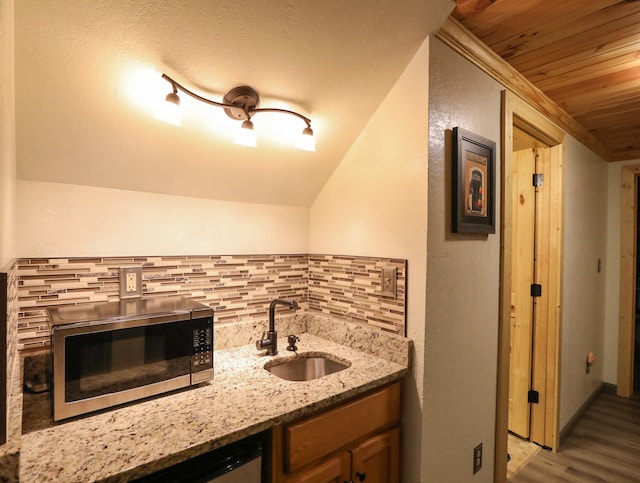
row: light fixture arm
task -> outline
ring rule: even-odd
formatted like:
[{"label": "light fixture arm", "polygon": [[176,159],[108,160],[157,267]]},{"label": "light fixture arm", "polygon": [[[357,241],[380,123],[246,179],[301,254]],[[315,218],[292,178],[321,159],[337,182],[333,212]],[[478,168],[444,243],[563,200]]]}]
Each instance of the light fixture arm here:
[{"label": "light fixture arm", "polygon": [[307,125],[307,127],[311,127],[311,120],[305,116],[294,111],[278,108],[255,108],[247,111],[251,114],[259,112],[277,112],[289,114],[297,117],[303,120]]},{"label": "light fixture arm", "polygon": [[[311,120],[307,117],[301,114],[291,110],[279,108],[257,108],[251,105],[236,104],[232,103],[215,101],[199,95],[187,88],[167,75],[163,73],[162,78],[171,83],[175,94],[178,89],[199,101],[226,109],[242,110],[246,118],[243,120],[250,120],[253,114],[263,112],[277,112],[292,115],[301,119],[306,123],[307,127],[311,128]],[[255,106],[258,103],[257,92],[255,95]]]},{"label": "light fixture arm", "polygon": [[163,73],[162,78],[166,80],[172,84],[175,94],[177,88],[181,90],[181,91],[198,100],[202,102],[224,108],[226,107],[230,108],[232,107],[236,108],[239,106],[219,102],[208,99],[197,94],[182,85],[167,75]]}]

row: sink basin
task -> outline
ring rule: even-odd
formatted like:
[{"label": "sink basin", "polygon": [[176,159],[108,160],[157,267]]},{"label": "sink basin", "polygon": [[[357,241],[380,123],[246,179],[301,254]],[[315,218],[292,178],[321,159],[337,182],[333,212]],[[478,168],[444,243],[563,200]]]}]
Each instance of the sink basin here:
[{"label": "sink basin", "polygon": [[329,356],[325,354],[301,354],[294,358],[267,363],[264,368],[268,371],[280,378],[291,381],[307,381],[316,379],[348,368],[351,364],[347,361],[341,361]]}]

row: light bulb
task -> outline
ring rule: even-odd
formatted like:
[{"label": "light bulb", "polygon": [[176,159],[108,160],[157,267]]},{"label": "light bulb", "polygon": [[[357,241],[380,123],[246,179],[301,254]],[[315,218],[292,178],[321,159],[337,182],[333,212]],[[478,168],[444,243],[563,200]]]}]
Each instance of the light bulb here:
[{"label": "light bulb", "polygon": [[235,138],[234,143],[237,144],[250,147],[256,147],[256,138],[255,133],[253,129],[253,123],[250,119],[246,119],[248,120],[243,121],[242,125]]},{"label": "light bulb", "polygon": [[171,91],[166,97],[164,102],[160,105],[155,115],[155,117],[166,122],[177,126],[181,126],[181,119],[180,100],[178,95]]},{"label": "light bulb", "polygon": [[315,146],[315,142],[313,134],[313,130],[309,127],[306,127],[303,131],[296,145],[296,148],[307,151],[314,152],[316,151]]}]

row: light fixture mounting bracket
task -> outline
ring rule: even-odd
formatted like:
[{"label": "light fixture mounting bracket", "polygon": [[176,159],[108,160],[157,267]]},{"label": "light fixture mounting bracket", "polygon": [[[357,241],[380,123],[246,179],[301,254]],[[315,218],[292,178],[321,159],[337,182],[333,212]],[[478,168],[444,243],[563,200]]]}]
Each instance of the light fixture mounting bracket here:
[{"label": "light fixture mounting bracket", "polygon": [[[236,120],[247,120],[250,113],[256,109],[259,103],[259,95],[254,89],[249,86],[238,86],[226,93],[223,99],[223,103],[228,106],[223,107],[225,112],[230,118]],[[229,105],[237,106],[239,107],[229,107]]]}]

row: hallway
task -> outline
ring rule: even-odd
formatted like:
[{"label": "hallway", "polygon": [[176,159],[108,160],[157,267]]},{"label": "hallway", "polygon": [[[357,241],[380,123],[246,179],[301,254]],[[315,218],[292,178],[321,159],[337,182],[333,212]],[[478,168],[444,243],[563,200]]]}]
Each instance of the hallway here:
[{"label": "hallway", "polygon": [[640,482],[640,399],[628,399],[617,397],[613,388],[607,387],[597,398],[585,413],[557,453],[541,450],[520,470],[508,481],[515,483],[583,482]]}]

